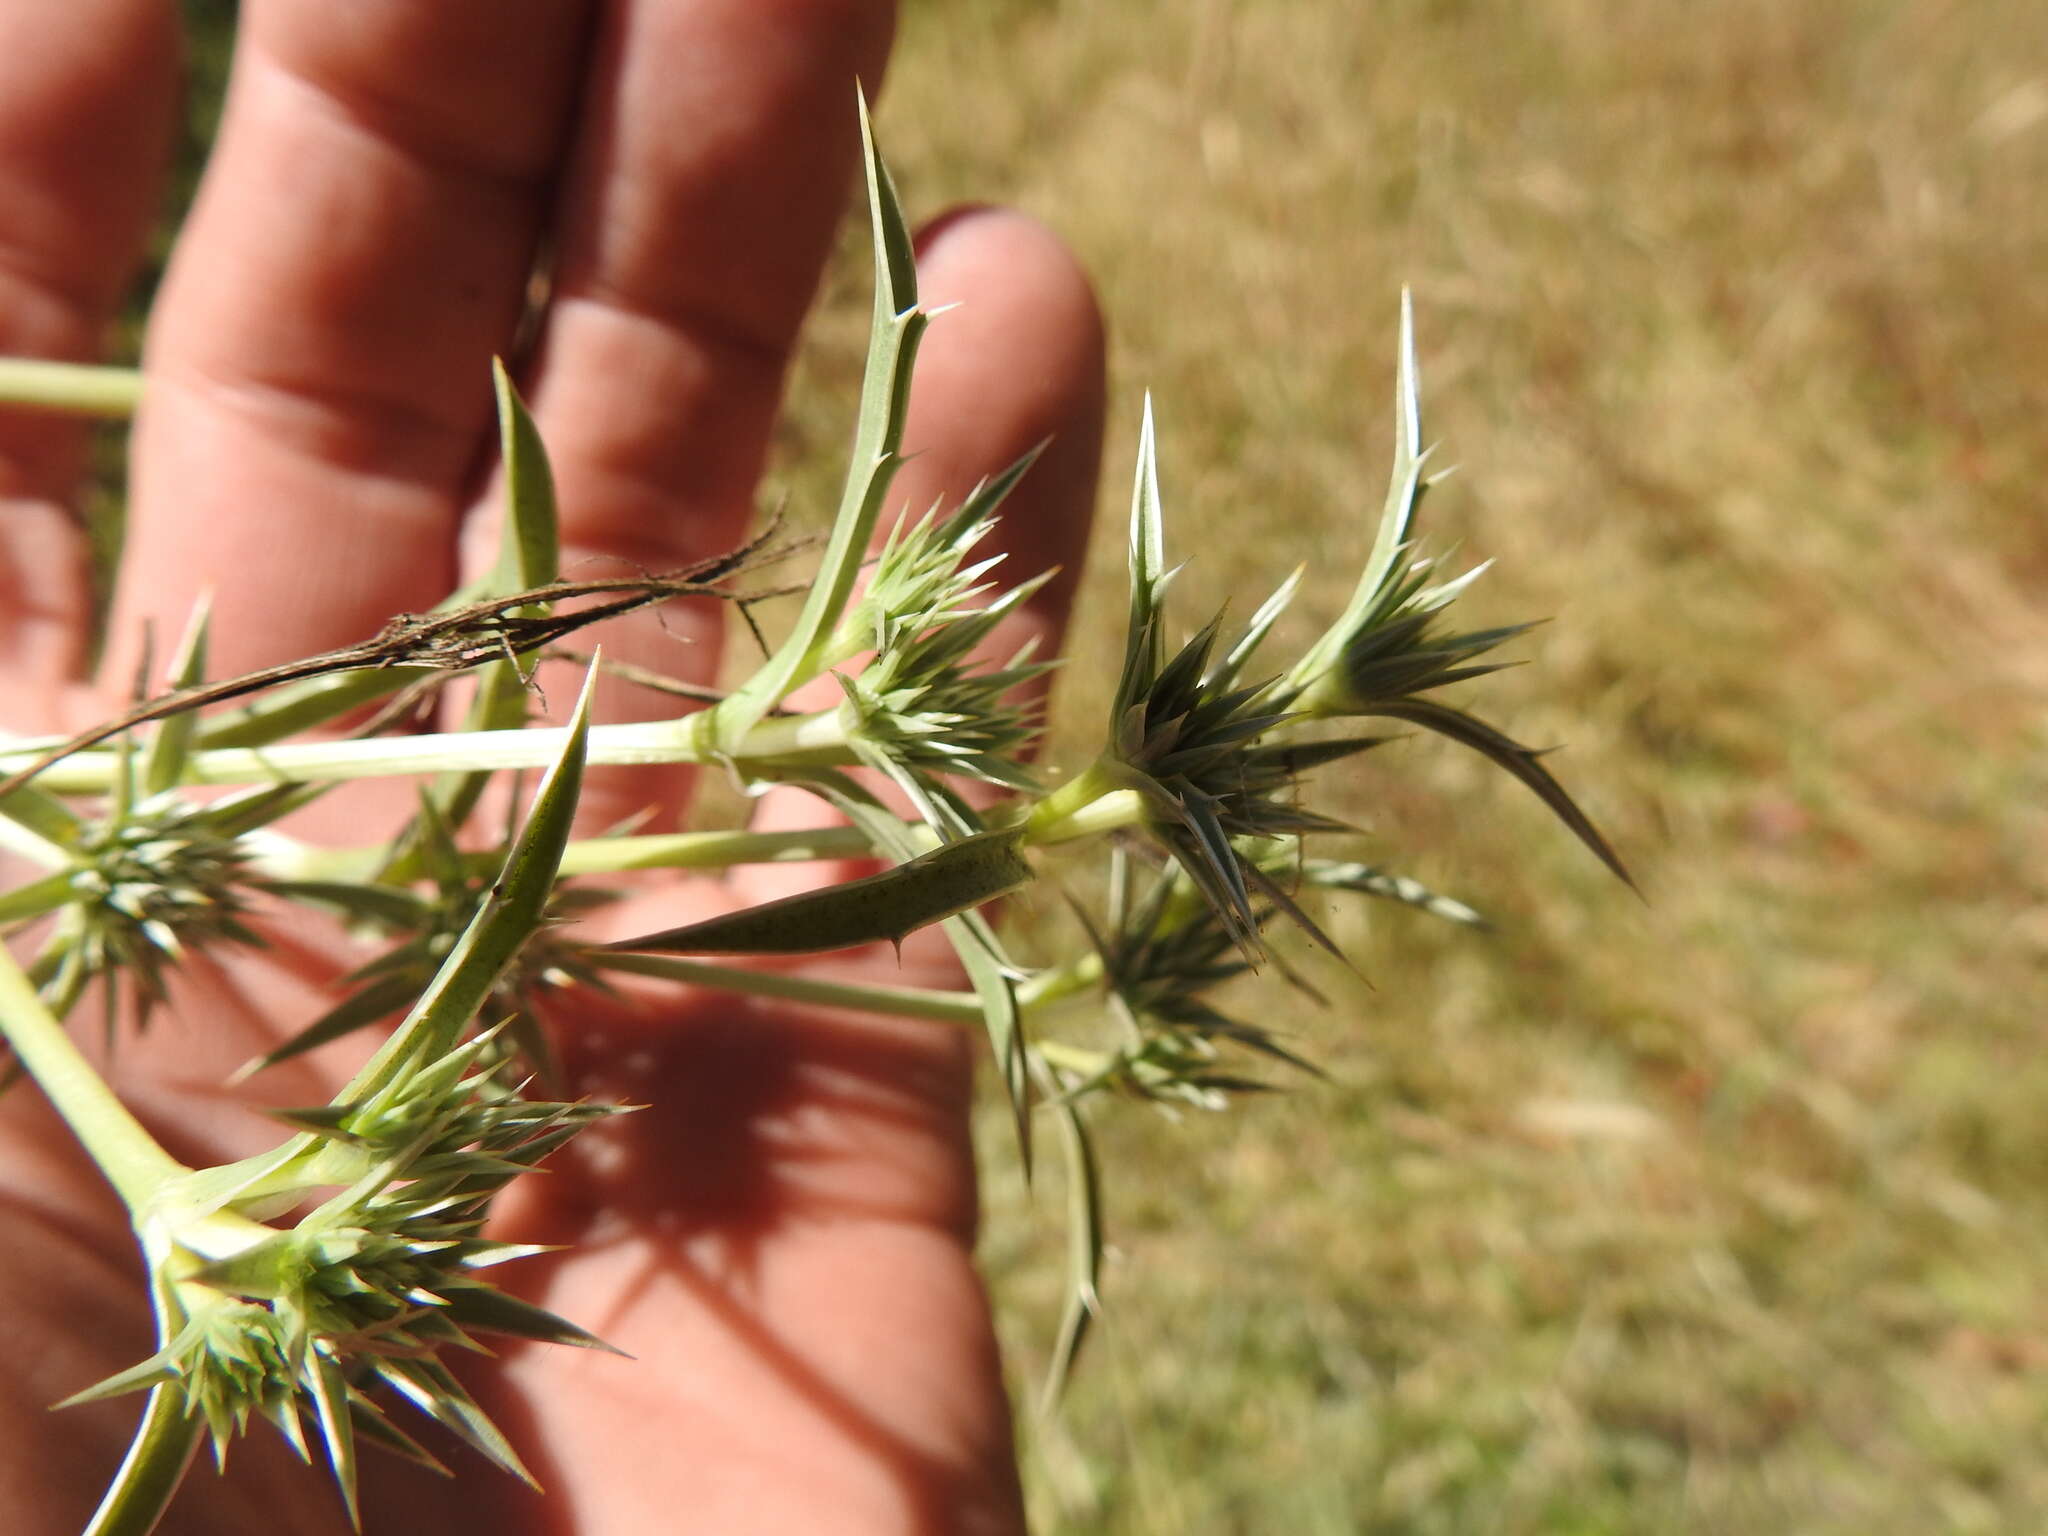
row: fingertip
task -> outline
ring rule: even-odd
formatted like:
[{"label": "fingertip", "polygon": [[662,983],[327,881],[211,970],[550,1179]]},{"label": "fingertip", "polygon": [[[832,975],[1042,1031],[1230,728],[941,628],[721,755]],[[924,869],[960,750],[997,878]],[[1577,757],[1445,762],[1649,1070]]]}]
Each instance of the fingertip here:
[{"label": "fingertip", "polygon": [[899,499],[914,509],[957,500],[979,480],[997,473],[1043,442],[1045,450],[1005,505],[995,542],[1014,559],[1009,571],[1015,580],[1053,568],[1059,572],[1033,602],[1055,640],[1081,566],[1099,473],[1106,385],[1106,325],[1092,284],[1077,254],[1047,225],[1017,210],[978,204],[951,209],[923,227],[917,239],[920,297],[926,308],[938,310],[920,356],[905,435],[908,461],[899,479]]}]

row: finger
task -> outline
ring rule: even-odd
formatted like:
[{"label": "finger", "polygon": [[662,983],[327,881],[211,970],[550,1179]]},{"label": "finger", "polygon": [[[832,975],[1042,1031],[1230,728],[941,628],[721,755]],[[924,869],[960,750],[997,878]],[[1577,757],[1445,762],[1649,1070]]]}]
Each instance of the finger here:
[{"label": "finger", "polygon": [[953,211],[928,225],[918,240],[920,296],[926,306],[939,311],[920,356],[904,437],[907,461],[897,481],[896,498],[911,509],[957,504],[973,487],[1043,443],[1043,452],[1000,509],[1000,522],[982,553],[1006,556],[1000,579],[1008,586],[1048,570],[1055,572],[990,649],[1006,658],[1027,635],[1039,639],[1041,654],[1056,656],[1085,552],[1097,487],[1103,434],[1106,344],[1100,310],[1083,268],[1061,240],[1043,225],[1012,209],[973,207]]},{"label": "finger", "polygon": [[[1043,451],[1000,510],[1000,523],[980,554],[1004,554],[999,580],[1006,586],[1053,568],[1060,573],[1003,623],[986,648],[986,659],[999,664],[1028,639],[1038,640],[1040,656],[1056,656],[1085,549],[1096,491],[1103,428],[1105,343],[1101,314],[1083,269],[1057,236],[1024,214],[1002,209],[972,207],[936,219],[919,237],[919,295],[937,314],[920,353],[903,440],[909,456],[891,498],[916,513],[937,503],[947,507],[1042,443]],[[823,819],[815,798],[793,790],[765,796],[755,823],[764,829],[813,825]],[[771,866],[748,872],[737,882],[749,901],[770,899],[817,880],[820,871]]]},{"label": "finger", "polygon": [[214,666],[227,673],[365,638],[394,612],[426,608],[451,586],[457,523],[491,415],[489,357],[512,336],[579,74],[588,0],[529,0],[511,25],[499,0],[351,0],[344,25],[328,0],[248,0],[227,105],[212,163],[155,311],[147,350],[148,398],[137,427],[130,540],[109,677],[124,678],[142,619],[175,636],[199,591],[216,583]]},{"label": "finger", "polygon": [[[549,311],[526,391],[557,472],[565,572],[578,579],[674,568],[737,543],[751,505],[790,353],[841,212],[858,142],[855,79],[877,80],[888,48],[893,8],[876,0],[622,0],[610,8],[596,45],[589,101],[557,222],[559,254]],[[713,679],[724,615],[700,602],[609,624],[602,638],[608,655],[702,683]],[[687,777],[671,769],[594,773],[585,793],[585,820],[603,824],[654,806],[657,825],[675,815]],[[677,702],[647,690],[606,684],[599,708],[612,719],[672,716]],[[492,558],[485,519],[468,557],[476,569]],[[574,697],[573,686],[554,686],[557,701]]]},{"label": "finger", "polygon": [[[174,122],[179,51],[176,12],[168,0],[81,0],[65,6],[0,6],[0,355],[87,362],[97,356],[110,318],[141,254],[144,235],[161,194]],[[15,681],[44,687],[73,676],[81,665],[91,609],[85,541],[71,504],[84,470],[84,428],[47,415],[0,412],[0,654]]]}]

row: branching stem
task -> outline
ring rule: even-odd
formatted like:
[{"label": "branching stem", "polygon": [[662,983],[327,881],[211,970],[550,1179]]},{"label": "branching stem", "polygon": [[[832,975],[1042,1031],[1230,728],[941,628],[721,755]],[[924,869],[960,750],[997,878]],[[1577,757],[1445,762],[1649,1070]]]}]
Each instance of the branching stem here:
[{"label": "branching stem", "polygon": [[142,1420],[130,1448],[83,1536],[146,1536],[157,1524],[184,1477],[205,1430],[203,1419],[185,1413],[178,1393],[165,1385],[150,1390]]},{"label": "branching stem", "polygon": [[0,1032],[133,1214],[140,1214],[168,1181],[188,1172],[149,1136],[71,1040],[6,948],[0,945]]},{"label": "branching stem", "polygon": [[0,358],[0,403],[64,414],[121,420],[133,416],[143,392],[143,375],[136,369],[85,365],[30,358]]},{"label": "branching stem", "polygon": [[[566,738],[560,728],[465,732],[333,741],[299,741],[259,748],[222,748],[192,753],[186,765],[185,782],[229,785],[283,782],[323,782],[413,774],[517,770],[543,767],[559,756]],[[731,758],[738,767],[769,772],[780,766],[850,765],[856,761],[834,709],[815,715],[765,718],[745,734]],[[588,762],[593,766],[701,763],[707,759],[684,719],[595,726],[590,733]],[[115,753],[89,750],[55,762],[37,777],[40,787],[56,793],[86,793],[107,789],[116,771]],[[0,773],[29,765],[33,758],[13,753],[0,758]]]}]

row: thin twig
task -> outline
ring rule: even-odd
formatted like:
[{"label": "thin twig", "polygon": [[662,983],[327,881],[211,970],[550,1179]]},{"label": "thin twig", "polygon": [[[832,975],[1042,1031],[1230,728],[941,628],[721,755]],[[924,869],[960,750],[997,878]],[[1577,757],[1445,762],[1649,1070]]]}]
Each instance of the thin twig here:
[{"label": "thin twig", "polygon": [[[47,750],[32,763],[0,782],[1,799],[65,757],[146,723],[313,677],[360,670],[412,667],[455,672],[495,660],[519,657],[591,625],[679,596],[713,596],[739,602],[756,600],[764,593],[735,593],[717,584],[738,572],[780,557],[782,550],[763,552],[773,528],[738,548],[662,576],[576,582],[558,582],[442,611],[397,615],[366,641],[212,683],[169,691]],[[567,613],[528,613],[521,610],[596,596],[610,599]]]}]

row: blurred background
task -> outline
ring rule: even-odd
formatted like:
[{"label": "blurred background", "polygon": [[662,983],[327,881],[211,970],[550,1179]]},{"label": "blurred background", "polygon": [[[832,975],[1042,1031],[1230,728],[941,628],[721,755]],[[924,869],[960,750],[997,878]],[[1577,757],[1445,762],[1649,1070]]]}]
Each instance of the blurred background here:
[{"label": "blurred background", "polygon": [[[1023,1416],[1033,1511],[1042,1531],[1177,1533],[2025,1532],[2048,1512],[2048,752],[2048,506],[2048,20],[2036,0],[1717,0],[1716,4],[1350,0],[906,0],[880,131],[914,217],[966,198],[1015,201],[1063,231],[1093,269],[1113,327],[1113,425],[1101,534],[1074,641],[1081,656],[1115,655],[1123,613],[1120,524],[1142,390],[1156,395],[1177,613],[1191,629],[1228,597],[1240,615],[1299,561],[1312,577],[1279,640],[1305,643],[1342,607],[1385,487],[1398,290],[1415,290],[1427,426],[1459,473],[1429,499],[1423,531],[1466,563],[1497,560],[1460,611],[1473,622],[1554,619],[1514,648],[1531,665],[1469,687],[1464,702],[1525,740],[1565,745],[1552,765],[1636,869],[1646,902],[1617,885],[1517,786],[1444,743],[1407,741],[1347,767],[1317,803],[1365,829],[1355,850],[1474,903],[1500,926],[1477,937],[1395,909],[1328,915],[1370,986],[1307,959],[1332,1006],[1259,1002],[1332,1077],[1177,1123],[1136,1105],[1098,1117],[1113,1243],[1104,1320],[1058,1417]],[[1057,1180],[1027,1196],[992,1115],[985,1250],[1021,1397],[1029,1398],[1053,1331],[1064,1273]],[[770,488],[818,504],[839,473],[866,318],[865,236],[856,230],[827,286]],[[1053,761],[1083,761],[1098,743],[1105,680],[1090,667],[1064,683]],[[214,35],[233,6],[187,0]]]}]

